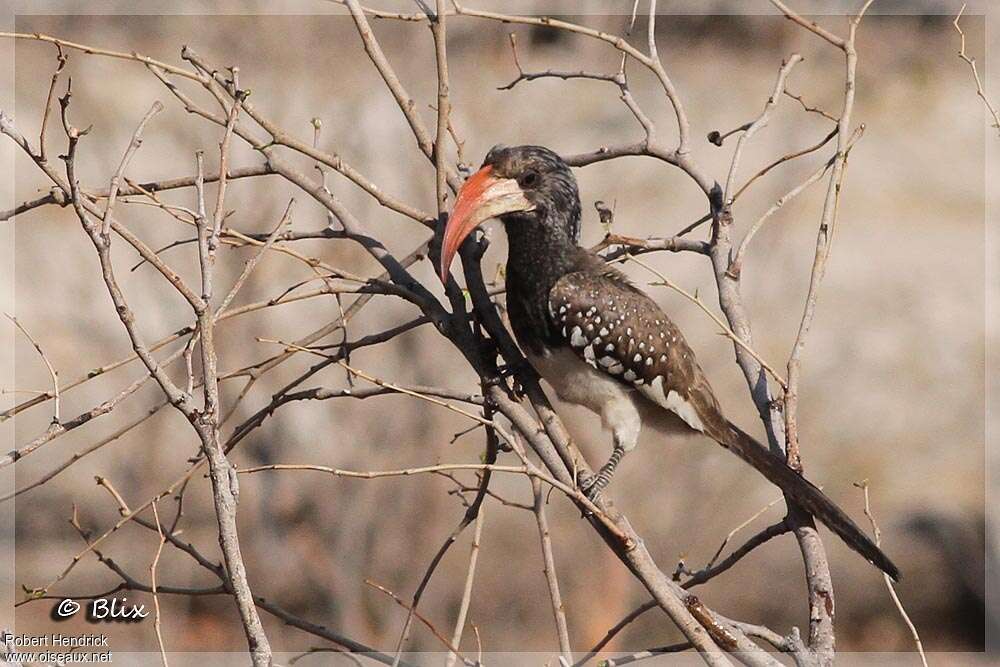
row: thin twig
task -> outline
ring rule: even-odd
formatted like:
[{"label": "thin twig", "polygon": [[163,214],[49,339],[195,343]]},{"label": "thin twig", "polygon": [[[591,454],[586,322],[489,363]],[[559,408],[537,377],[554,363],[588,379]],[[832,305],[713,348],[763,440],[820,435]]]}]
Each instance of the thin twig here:
[{"label": "thin twig", "polygon": [[[744,236],[731,262],[727,272],[731,277],[738,278],[742,270],[745,255],[750,241],[760,230],[770,217],[786,204],[822,178],[831,167],[837,158],[834,156],[819,167],[805,180],[794,187],[776,200],[762,216],[755,222]],[[845,152],[849,153],[854,144],[863,134],[865,127],[862,123],[855,131],[847,145]]]},{"label": "thin twig", "polygon": [[219,169],[220,176],[217,189],[216,204],[214,210],[212,232],[209,238],[209,254],[214,257],[225,216],[224,211],[224,205],[228,181],[226,177],[230,150],[230,142],[246,93],[240,89],[238,80],[239,68],[233,66],[231,70],[233,87],[236,91],[234,102],[230,108],[222,139],[219,144],[219,152],[220,156]]},{"label": "thin twig", "polygon": [[218,320],[221,314],[224,313],[263,256],[270,248],[286,225],[290,224],[295,199],[290,199],[280,220],[265,241],[251,259],[247,261],[242,272],[216,310],[213,319]]},{"label": "thin twig", "polygon": [[[482,530],[485,522],[485,508],[480,506],[477,517],[470,549],[469,563],[461,600],[451,641],[452,646],[460,647],[469,609],[471,605],[473,586],[481,543]],[[454,652],[450,651],[446,663],[446,667],[453,667],[457,656]]]},{"label": "thin twig", "polygon": [[690,642],[681,642],[679,643],[647,649],[642,651],[627,655],[607,659],[602,662],[603,667],[616,667],[634,663],[666,654],[681,652],[693,648]]},{"label": "thin twig", "polygon": [[690,293],[677,285],[659,271],[634,256],[631,256],[627,259],[639,265],[660,279],[660,285],[667,287],[677,292],[697,305],[719,326],[723,333],[749,354],[784,388],[787,384],[783,377],[779,374],[751,347],[732,331],[732,329],[709,309],[700,298]]},{"label": "thin twig", "polygon": [[61,426],[60,415],[60,392],[58,374],[39,344],[15,317],[7,313],[3,314],[20,330],[33,346],[40,356],[48,371],[53,385],[52,394],[54,402],[53,416],[51,420],[51,425],[56,426]]},{"label": "thin twig", "polygon": [[568,664],[572,664],[573,660],[565,608],[559,588],[550,532],[545,511],[545,502],[540,481],[532,477],[531,483],[534,500],[533,509],[538,529],[543,561],[543,572],[547,582],[560,649],[561,658]]},{"label": "thin twig", "polygon": [[783,91],[784,95],[797,101],[805,112],[814,113],[834,122],[837,123],[839,119],[818,107],[811,106],[806,103],[801,95],[796,95],[786,89]]},{"label": "thin twig", "polygon": [[[916,647],[920,656],[923,667],[928,667],[926,656],[918,631],[905,609],[895,589],[894,581],[887,574],[882,573],[888,591],[901,617],[907,626],[913,638]],[[870,506],[869,482],[866,478],[860,482],[855,482],[854,486],[862,490],[864,497],[864,513],[871,523],[876,546],[881,546],[881,532]]]},{"label": "thin twig", "polygon": [[790,9],[780,0],[771,0],[771,3],[781,11],[785,17],[825,40],[831,44],[843,50],[846,43],[844,39],[830,32],[813,21],[809,21]]},{"label": "thin twig", "polygon": [[107,238],[110,234],[112,215],[122,181],[124,177],[124,173],[132,159],[142,144],[141,136],[145,126],[151,118],[163,110],[163,105],[157,99],[142,119],[133,133],[127,148],[117,169],[110,182],[109,193],[102,217],[101,235]]},{"label": "thin twig", "polygon": [[57,55],[57,67],[51,78],[44,109],[39,136],[38,153],[40,158],[44,161],[47,159],[46,150],[46,139],[48,123],[55,98],[55,90],[60,76],[68,61],[68,57],[64,52],[61,45],[56,43]]},{"label": "thin twig", "polygon": [[[121,427],[110,435],[98,441],[75,453],[69,458],[34,482],[25,485],[7,494],[0,498],[0,503],[4,502],[43,485],[56,476],[70,467],[78,461],[97,450],[117,440],[153,416],[169,403],[165,400],[161,400],[139,417]],[[148,378],[148,374],[144,377]]]},{"label": "thin twig", "polygon": [[706,569],[711,568],[715,563],[727,545],[736,533],[740,531],[765,513],[772,507],[783,499],[783,497],[779,497],[774,499],[729,532],[713,556],[707,564]]},{"label": "thin twig", "polygon": [[[126,184],[119,188],[118,196],[122,197],[189,187],[194,186],[194,176],[165,179],[138,184],[124,178]],[[65,193],[60,188],[54,188],[47,194],[25,202],[12,209],[0,211],[0,221],[7,220],[14,216],[48,205],[66,206],[70,203]],[[229,180],[241,179],[273,174],[273,171],[267,164],[255,166],[231,169],[227,175]],[[83,190],[85,196],[94,199],[106,198],[110,194],[108,190]],[[219,181],[219,173],[205,174],[204,179],[206,183]]]},{"label": "thin twig", "polygon": [[199,77],[196,73],[148,57],[133,51],[129,53],[109,50],[65,40],[41,33],[28,33],[0,32],[0,38],[9,38],[31,40],[51,43],[64,48],[81,51],[88,54],[135,61],[154,66],[175,75],[198,81]]},{"label": "thin twig", "polygon": [[610,523],[611,519],[578,490],[533,467],[527,466],[508,466],[482,463],[476,464],[444,464],[393,470],[369,471],[353,471],[319,465],[303,464],[272,464],[237,469],[237,475],[250,474],[268,471],[312,471],[324,473],[339,477],[362,479],[376,479],[390,477],[412,476],[422,474],[434,474],[444,471],[468,470],[475,471],[485,471],[523,475],[541,480],[562,492],[575,501],[589,506],[587,509]]},{"label": "thin twig", "polygon": [[465,664],[474,666],[476,663],[464,657],[452,643],[438,631],[436,627],[425,617],[405,602],[390,590],[368,579],[364,579],[366,584],[380,591],[390,597],[393,601],[413,615],[426,626],[439,641],[451,652],[456,654]]},{"label": "thin twig", "polygon": [[725,205],[732,205],[731,196],[739,163],[746,143],[762,128],[766,126],[773,110],[776,106],[784,89],[786,79],[795,65],[802,61],[802,56],[794,52],[787,60],[783,61],[778,73],[774,88],[763,109],[758,117],[746,126],[746,130],[739,137],[733,156],[725,185],[723,199]]},{"label": "thin twig", "polygon": [[159,601],[157,594],[157,587],[156,572],[162,551],[166,541],[160,521],[156,502],[152,506],[156,527],[159,537],[159,543],[153,560],[150,566],[150,577],[154,608],[154,629],[157,639],[163,665],[163,667],[169,667],[167,655],[161,631],[161,615]]},{"label": "thin twig", "polygon": [[977,90],[977,95],[980,97],[993,120],[992,126],[1000,131],[1000,112],[996,109],[988,98],[985,92],[979,75],[975,58],[969,57],[965,52],[966,42],[965,35],[959,25],[959,22],[966,8],[966,4],[963,4],[958,14],[952,24],[960,36],[960,49],[958,54],[961,59],[969,65],[973,75]]},{"label": "thin twig", "polygon": [[768,173],[774,168],[786,162],[808,154],[818,150],[824,146],[832,139],[836,136],[838,130],[835,127],[828,135],[812,146],[787,154],[775,160],[762,168],[749,179],[734,194],[732,198],[734,202],[744,193],[751,184]]}]

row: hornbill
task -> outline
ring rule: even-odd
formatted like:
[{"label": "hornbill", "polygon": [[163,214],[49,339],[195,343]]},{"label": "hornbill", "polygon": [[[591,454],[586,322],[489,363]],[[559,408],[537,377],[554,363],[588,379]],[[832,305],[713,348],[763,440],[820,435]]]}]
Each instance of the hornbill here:
[{"label": "hornbill", "polygon": [[897,567],[831,499],[759,442],[726,419],[704,373],[679,329],[655,302],[599,256],[579,246],[581,206],[576,180],[568,165],[553,151],[539,146],[493,147],[480,169],[464,182],[443,234],[440,273],[446,282],[450,265],[462,241],[487,219],[500,218],[510,242],[506,274],[507,306],[511,327],[527,359],[564,401],[584,406],[600,416],[613,435],[613,454],[597,475],[581,483],[592,498],[607,485],[623,456],[635,447],[642,427],[648,425],[662,432],[701,432],[750,464],[802,508],[821,521],[857,552],[896,580],[900,577]]}]

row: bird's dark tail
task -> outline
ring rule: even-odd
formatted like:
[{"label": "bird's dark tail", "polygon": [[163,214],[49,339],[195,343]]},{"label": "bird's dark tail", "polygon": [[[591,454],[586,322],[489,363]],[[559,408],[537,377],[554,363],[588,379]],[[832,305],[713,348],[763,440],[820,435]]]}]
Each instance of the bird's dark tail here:
[{"label": "bird's dark tail", "polygon": [[900,577],[900,571],[889,558],[846,513],[818,488],[794,470],[781,458],[773,453],[751,436],[729,422],[728,430],[715,439],[752,466],[778,487],[801,507],[825,525],[843,540],[846,544],[897,582]]}]

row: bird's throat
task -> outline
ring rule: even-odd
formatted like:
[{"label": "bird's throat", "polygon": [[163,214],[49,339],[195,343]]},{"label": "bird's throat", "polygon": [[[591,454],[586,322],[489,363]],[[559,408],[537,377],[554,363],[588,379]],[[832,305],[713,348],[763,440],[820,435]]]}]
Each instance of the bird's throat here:
[{"label": "bird's throat", "polygon": [[558,279],[567,273],[575,270],[581,250],[572,236],[568,225],[553,224],[553,221],[530,216],[518,217],[504,220],[509,243],[509,249],[507,265],[508,286],[522,293],[534,293],[547,296],[548,292]]},{"label": "bird's throat", "polygon": [[567,274],[581,269],[588,253],[577,245],[571,225],[554,224],[552,220],[539,219],[532,216],[504,220],[509,243],[506,280],[508,308],[514,332],[523,349],[539,353],[553,336],[548,307],[549,293],[558,280]]}]

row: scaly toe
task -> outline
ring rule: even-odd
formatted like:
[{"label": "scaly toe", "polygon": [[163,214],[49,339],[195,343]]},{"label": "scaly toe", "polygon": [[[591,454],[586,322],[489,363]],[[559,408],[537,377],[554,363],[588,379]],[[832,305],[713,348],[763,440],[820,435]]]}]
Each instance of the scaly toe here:
[{"label": "scaly toe", "polygon": [[610,480],[604,474],[597,474],[580,480],[580,488],[589,500],[596,503],[600,499],[602,489],[606,487]]}]

